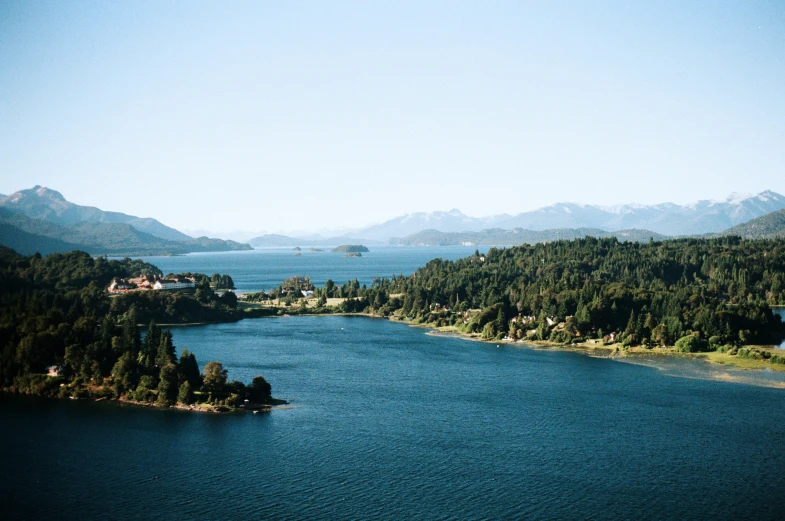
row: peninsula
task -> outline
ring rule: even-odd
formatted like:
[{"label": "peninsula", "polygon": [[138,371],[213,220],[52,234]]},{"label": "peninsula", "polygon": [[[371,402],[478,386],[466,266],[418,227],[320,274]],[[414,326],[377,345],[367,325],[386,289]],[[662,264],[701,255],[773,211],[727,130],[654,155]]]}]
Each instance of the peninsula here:
[{"label": "peninsula", "polygon": [[435,259],[409,277],[382,278],[369,287],[350,281],[340,287],[330,280],[321,288],[314,288],[311,297],[278,291],[248,295],[240,307],[253,314],[255,307],[272,313],[362,313],[432,327],[490,341],[531,342],[555,346],[582,346],[588,349],[607,349],[618,354],[643,353],[692,353],[715,361],[745,366],[784,368],[785,358],[765,345],[779,345],[785,337],[785,326],[771,307],[785,301],[785,240],[743,240],[735,236],[709,239],[681,239],[643,243],[621,242],[614,238],[588,238],[491,250],[453,262]]},{"label": "peninsula", "polygon": [[[210,361],[200,371],[195,355],[185,350],[177,357],[171,334],[155,323],[222,322],[239,320],[242,316],[236,309],[237,299],[231,290],[219,295],[214,289],[234,287],[230,276],[215,274],[211,277],[196,273],[163,276],[157,267],[137,260],[108,260],[81,252],[24,257],[0,246],[0,283],[3,299],[0,308],[0,391],[76,399],[106,399],[210,411],[265,408],[282,402],[271,397],[271,385],[259,374],[249,385],[230,380],[220,361]],[[140,322],[149,324],[143,339],[138,327]]]}]

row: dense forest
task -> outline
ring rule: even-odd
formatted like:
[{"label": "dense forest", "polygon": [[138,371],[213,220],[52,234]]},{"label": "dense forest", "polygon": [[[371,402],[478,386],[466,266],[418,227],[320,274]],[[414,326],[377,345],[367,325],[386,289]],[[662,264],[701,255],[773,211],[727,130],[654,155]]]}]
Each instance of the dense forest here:
[{"label": "dense forest", "polygon": [[[372,313],[441,326],[456,326],[461,332],[481,334],[485,339],[531,339],[567,343],[598,339],[627,346],[674,346],[686,352],[719,349],[737,350],[740,345],[779,343],[785,336],[785,327],[769,305],[785,303],[785,240],[746,241],[734,236],[710,239],[687,239],[645,243],[621,242],[614,238],[587,238],[492,250],[453,262],[435,259],[411,276],[375,280],[371,287],[360,286],[355,279],[339,286],[330,281],[313,292],[322,307],[332,297],[347,298],[340,305],[339,311]],[[252,299],[284,296],[280,289],[269,295],[252,295]],[[286,300],[296,299],[296,293],[286,294]]]},{"label": "dense forest", "polygon": [[[193,274],[197,286],[191,291],[141,291],[109,296],[105,288],[113,280],[146,275],[162,275],[156,267],[140,261],[94,258],[83,252],[23,257],[6,248],[0,249],[0,388],[11,391],[61,397],[121,398],[167,406],[179,403],[207,402],[221,406],[234,406],[246,399],[259,403],[270,403],[270,386],[260,375],[247,388],[242,382],[229,382],[225,371],[219,362],[210,362],[200,371],[194,354],[185,350],[177,358],[170,334],[155,323],[239,320],[235,293],[215,294],[213,287],[233,287],[233,282],[229,276]],[[150,323],[144,336],[139,331],[139,322]]]}]

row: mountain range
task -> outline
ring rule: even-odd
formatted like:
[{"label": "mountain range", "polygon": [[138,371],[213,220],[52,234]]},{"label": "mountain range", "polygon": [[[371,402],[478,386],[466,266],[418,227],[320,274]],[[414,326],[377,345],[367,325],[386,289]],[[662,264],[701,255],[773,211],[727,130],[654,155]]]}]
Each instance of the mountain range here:
[{"label": "mountain range", "polygon": [[414,213],[394,218],[383,223],[354,231],[353,236],[385,241],[395,238],[401,238],[425,230],[435,230],[443,232],[468,232],[494,228],[506,230],[522,229],[536,231],[559,229],[595,228],[608,232],[618,230],[645,229],[667,236],[700,235],[721,232],[731,227],[781,209],[785,209],[785,196],[768,190],[755,195],[745,194],[733,194],[723,201],[703,200],[684,205],[669,203],[650,205],[628,204],[616,206],[605,206],[570,203],[558,203],[513,216],[503,214],[484,218],[475,218],[467,216],[455,209],[448,212]]},{"label": "mountain range", "polygon": [[495,228],[474,232],[442,232],[435,230],[425,230],[408,236],[402,239],[392,239],[391,244],[414,246],[480,245],[487,246],[504,246],[524,244],[533,244],[546,241],[565,240],[570,240],[589,236],[599,238],[616,237],[621,241],[643,242],[651,239],[659,241],[669,237],[647,230],[641,230],[635,229],[610,232],[594,228],[577,228],[542,230],[538,231],[521,229],[507,230]]},{"label": "mountain range", "polygon": [[68,201],[58,192],[41,185],[6,196],[0,194],[0,244],[13,248],[21,253],[48,253],[81,249],[93,254],[126,255],[176,254],[189,252],[242,250],[256,247],[331,246],[346,244],[448,245],[453,244],[508,245],[592,236],[601,237],[615,236],[622,240],[643,241],[650,239],[660,240],[675,236],[698,236],[718,234],[735,234],[746,238],[785,237],[785,197],[769,190],[753,195],[734,194],[721,201],[704,200],[685,205],[670,203],[651,205],[626,204],[614,207],[571,203],[559,203],[513,216],[505,214],[479,218],[467,216],[458,210],[406,214],[379,224],[331,237],[313,235],[298,237],[270,234],[252,238],[246,243],[205,237],[193,238],[152,218],[145,218],[78,205]]},{"label": "mountain range", "polygon": [[24,254],[39,252],[43,254],[81,249],[93,254],[128,255],[174,254],[205,251],[222,251],[252,249],[246,244],[204,237],[192,238],[151,218],[141,218],[117,212],[107,212],[94,207],[80,206],[68,201],[58,192],[45,187],[36,186],[31,189],[23,190],[7,196],[0,196],[0,243]]},{"label": "mountain range", "polygon": [[256,247],[339,244],[343,242],[441,245],[466,243],[488,245],[497,245],[586,236],[615,236],[632,240],[660,239],[677,236],[710,235],[762,216],[785,208],[785,196],[768,190],[755,195],[734,193],[723,201],[703,200],[684,205],[665,203],[653,205],[628,204],[615,206],[605,206],[569,203],[559,203],[513,216],[503,214],[480,218],[470,217],[457,210],[413,213],[399,216],[379,224],[359,229],[331,238],[318,236],[298,237],[270,234],[251,239],[249,243]]}]

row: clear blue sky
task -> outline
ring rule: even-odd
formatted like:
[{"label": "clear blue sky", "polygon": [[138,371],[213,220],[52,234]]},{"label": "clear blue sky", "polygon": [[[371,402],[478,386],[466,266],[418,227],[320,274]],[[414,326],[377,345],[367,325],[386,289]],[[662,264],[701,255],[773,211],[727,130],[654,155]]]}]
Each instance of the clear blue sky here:
[{"label": "clear blue sky", "polygon": [[732,192],[785,191],[785,2],[628,2],[125,2],[4,2],[0,0],[0,194],[41,184],[60,191],[73,202],[154,218],[179,228],[283,230],[366,225],[409,212],[456,208],[475,216],[526,211],[558,201],[607,204],[722,199]]}]

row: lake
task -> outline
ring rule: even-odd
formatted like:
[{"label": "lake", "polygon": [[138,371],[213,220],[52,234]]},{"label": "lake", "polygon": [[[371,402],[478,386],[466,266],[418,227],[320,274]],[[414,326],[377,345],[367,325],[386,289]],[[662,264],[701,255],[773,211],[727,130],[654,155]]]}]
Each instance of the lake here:
[{"label": "lake", "polygon": [[[274,396],[288,400],[292,406],[265,414],[204,414],[97,403],[0,396],[0,442],[4,448],[0,470],[0,511],[5,519],[583,519],[781,519],[785,506],[785,375],[768,371],[748,372],[681,358],[639,359],[626,363],[571,352],[473,342],[379,319],[334,316],[270,318],[172,329],[175,345],[195,352],[201,367],[210,360],[222,360],[231,378],[247,382],[260,373],[272,383]],[[366,285],[379,275],[408,274],[431,257],[456,258],[473,253],[474,248],[387,248],[353,259],[322,251],[297,257],[288,249],[147,259],[168,272],[192,271],[230,273],[240,290],[270,289],[290,275],[305,274],[321,285],[328,277],[339,282],[356,277]]]},{"label": "lake", "polygon": [[157,266],[165,273],[197,272],[211,275],[215,273],[228,274],[232,277],[239,292],[255,292],[272,289],[280,285],[286,278],[298,275],[308,275],[317,286],[322,286],[328,278],[339,284],[357,278],[360,284],[370,285],[375,278],[397,275],[411,275],[418,268],[435,258],[454,260],[472,255],[477,248],[473,246],[417,247],[371,246],[368,253],[362,253],[362,257],[347,257],[342,253],[327,251],[310,252],[304,247],[299,257],[292,248],[274,248],[235,252],[201,253],[176,256],[140,257],[146,261]]},{"label": "lake", "polygon": [[383,320],[358,317],[285,317],[173,329],[175,345],[194,350],[201,365],[216,358],[224,362],[231,378],[247,381],[261,373],[272,383],[274,396],[289,400],[292,407],[267,414],[213,415],[96,403],[3,397],[1,410],[3,455],[2,510],[13,518],[222,519],[589,519],[776,519],[782,514],[785,502],[785,395],[781,389],[697,377],[707,364],[674,358],[666,369],[593,358],[581,354],[466,341]]}]

